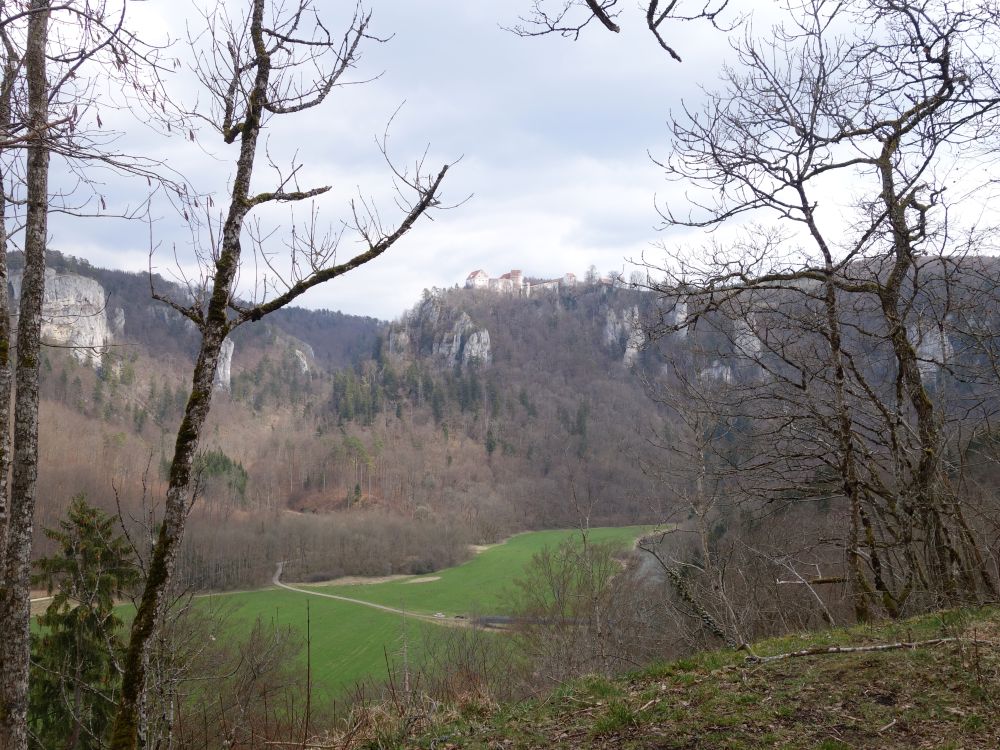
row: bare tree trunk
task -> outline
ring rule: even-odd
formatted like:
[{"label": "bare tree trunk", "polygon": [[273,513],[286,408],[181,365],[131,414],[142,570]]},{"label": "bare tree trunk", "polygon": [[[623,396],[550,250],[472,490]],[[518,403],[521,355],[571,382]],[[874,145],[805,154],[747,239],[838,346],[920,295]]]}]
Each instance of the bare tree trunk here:
[{"label": "bare tree trunk", "polygon": [[[140,704],[147,677],[148,653],[161,620],[192,497],[192,466],[209,410],[222,344],[233,328],[285,306],[312,287],[346,273],[378,257],[407,232],[424,212],[438,206],[437,192],[447,170],[447,165],[433,178],[418,173],[409,179],[396,171],[395,175],[417,194],[405,216],[392,232],[384,231],[374,216],[355,227],[368,248],[345,262],[335,262],[335,246],[317,246],[306,249],[310,273],[288,281],[284,293],[250,306],[233,299],[233,286],[243,253],[241,234],[246,217],[253,207],[266,203],[306,200],[327,192],[330,187],[286,191],[283,183],[276,191],[251,195],[250,189],[259,135],[265,115],[292,114],[319,105],[356,58],[358,44],[365,39],[369,16],[360,9],[342,42],[335,42],[317,20],[316,39],[306,40],[300,27],[301,19],[312,16],[311,0],[300,0],[291,11],[278,2],[271,28],[264,28],[266,0],[250,0],[249,19],[228,28],[233,44],[226,45],[233,65],[197,71],[217,100],[221,122],[215,123],[224,143],[240,145],[215,265],[207,272],[206,288],[212,291],[206,305],[202,298],[185,307],[154,292],[154,296],[192,320],[200,331],[201,343],[184,416],[175,443],[162,523],[148,566],[147,578],[132,626],[124,668],[121,695],[109,743],[110,750],[133,750],[139,745]],[[324,53],[333,56],[332,68],[307,87],[288,71],[305,61],[318,64]]]},{"label": "bare tree trunk", "polygon": [[[145,685],[148,655],[166,597],[188,511],[193,460],[199,444],[203,426],[208,414],[221,345],[227,331],[205,330],[184,418],[177,435],[165,505],[165,513],[149,565],[145,587],[132,625],[123,678],[121,698],[112,733],[110,748],[137,748],[140,719],[138,708]],[[218,296],[218,286],[212,300]]]},{"label": "bare tree trunk", "polygon": [[0,749],[5,750],[26,750],[29,663],[30,659],[30,559],[38,464],[38,417],[40,340],[42,304],[44,297],[49,155],[45,131],[48,114],[48,86],[46,72],[46,53],[50,6],[49,0],[31,0],[24,65],[28,87],[28,122],[27,203],[24,248],[24,268],[18,325],[13,471],[7,546],[0,597],[0,719]]},{"label": "bare tree trunk", "polygon": [[124,671],[121,699],[113,728],[110,746],[112,750],[130,750],[137,746],[139,720],[138,709],[146,678],[147,652],[151,645],[172,574],[188,511],[193,461],[209,411],[221,346],[230,330],[228,312],[233,282],[241,254],[240,236],[244,220],[252,204],[248,199],[257,143],[270,72],[270,59],[262,45],[264,0],[254,0],[251,22],[251,33],[257,51],[257,73],[246,116],[240,135],[240,149],[229,209],[223,232],[221,250],[215,269],[213,289],[207,312],[201,325],[202,340],[183,421],[178,431],[171,467],[165,507],[165,514],[149,565],[146,584],[132,627]]},{"label": "bare tree trunk", "polygon": [[[871,616],[869,600],[872,594],[872,589],[863,570],[860,548],[860,528],[864,521],[863,498],[859,479],[851,416],[846,397],[846,377],[837,294],[835,286],[832,256],[823,242],[822,247],[825,261],[824,302],[826,313],[831,363],[834,371],[834,406],[836,414],[838,439],[840,444],[840,474],[845,494],[849,501],[851,511],[847,539],[847,552],[855,617],[858,622],[868,621]],[[895,605],[882,580],[877,550],[871,544],[869,552],[876,588],[883,594],[883,604],[890,608]]]},{"label": "bare tree trunk", "polygon": [[[12,374],[10,365],[11,335],[8,289],[8,265],[7,260],[8,238],[6,220],[7,196],[4,176],[0,174],[0,581],[2,581],[7,544],[9,493],[10,441],[10,403]],[[6,59],[0,87],[0,137],[8,132],[11,126],[12,90],[18,67],[16,51],[4,34],[0,34],[5,49]]]}]

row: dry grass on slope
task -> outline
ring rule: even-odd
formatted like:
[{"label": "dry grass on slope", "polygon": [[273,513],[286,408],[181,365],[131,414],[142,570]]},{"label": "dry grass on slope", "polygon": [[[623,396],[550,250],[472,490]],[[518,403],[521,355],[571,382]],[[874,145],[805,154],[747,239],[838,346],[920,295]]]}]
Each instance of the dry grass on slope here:
[{"label": "dry grass on slope", "polygon": [[862,627],[788,637],[757,644],[753,652],[760,657],[809,649],[908,642],[928,642],[923,646],[882,651],[858,651],[797,656],[771,661],[755,661],[745,653],[709,652],[617,680],[591,677],[563,687],[542,701],[499,707],[467,705],[462,718],[429,727],[422,738],[381,737],[368,747],[477,748],[692,748],[718,749],[787,748],[846,750],[851,748],[993,750],[1000,745],[1000,609],[952,612],[879,627]]}]

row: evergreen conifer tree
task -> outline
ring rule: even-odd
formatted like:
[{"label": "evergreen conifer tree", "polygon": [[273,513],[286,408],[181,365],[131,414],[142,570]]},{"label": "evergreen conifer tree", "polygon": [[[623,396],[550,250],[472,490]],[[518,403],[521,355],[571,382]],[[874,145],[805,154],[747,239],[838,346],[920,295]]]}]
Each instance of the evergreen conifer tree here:
[{"label": "evergreen conifer tree", "polygon": [[37,561],[33,584],[45,587],[53,597],[45,612],[37,618],[38,633],[34,635],[29,718],[32,742],[36,747],[81,750],[104,747],[115,709],[120,682],[119,659],[123,653],[123,622],[115,610],[115,600],[139,583],[140,575],[127,539],[116,533],[114,518],[87,503],[83,494],[74,497],[66,520],[61,521],[58,529],[45,529],[45,536],[58,546],[55,554]]}]

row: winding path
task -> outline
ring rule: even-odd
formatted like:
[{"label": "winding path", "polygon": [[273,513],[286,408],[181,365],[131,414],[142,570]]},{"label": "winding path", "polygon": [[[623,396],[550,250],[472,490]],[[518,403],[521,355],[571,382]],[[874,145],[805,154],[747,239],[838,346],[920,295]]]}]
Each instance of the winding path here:
[{"label": "winding path", "polygon": [[299,588],[281,582],[281,576],[283,571],[284,561],[277,563],[275,572],[272,578],[272,583],[277,587],[298,593],[346,602],[429,622],[444,626],[455,627],[467,627],[471,624],[466,618],[459,619],[416,613],[397,608],[348,597]]}]

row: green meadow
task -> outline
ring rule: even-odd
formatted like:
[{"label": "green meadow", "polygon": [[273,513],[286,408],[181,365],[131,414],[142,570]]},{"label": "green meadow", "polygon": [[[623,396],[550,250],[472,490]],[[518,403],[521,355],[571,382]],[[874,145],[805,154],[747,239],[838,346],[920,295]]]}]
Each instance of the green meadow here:
[{"label": "green meadow", "polygon": [[263,623],[292,628],[301,636],[303,648],[298,657],[298,665],[303,671],[306,667],[305,643],[308,623],[310,659],[313,683],[318,693],[333,696],[368,678],[380,679],[386,675],[386,659],[398,663],[405,639],[413,659],[418,657],[427,629],[439,627],[429,623],[358,605],[275,588],[203,597],[198,602],[203,606],[220,607],[223,613],[225,634],[235,639],[245,636],[259,617]]},{"label": "green meadow", "polygon": [[[546,547],[554,547],[568,537],[581,536],[577,530],[554,530],[519,534],[500,544],[490,547],[462,565],[424,576],[417,576],[374,584],[338,585],[304,585],[300,588],[358,599],[420,614],[442,613],[448,616],[505,614],[508,609],[513,580],[519,577],[534,555]],[[625,549],[630,548],[638,537],[648,531],[649,527],[591,528],[588,538],[593,543],[611,543]]]},{"label": "green meadow", "polygon": [[[225,609],[226,635],[235,638],[248,632],[256,620],[291,627],[305,637],[308,611],[313,682],[318,692],[333,696],[368,678],[378,680],[386,675],[386,658],[398,665],[405,641],[409,657],[417,662],[427,635],[435,632],[442,625],[352,603],[272,587],[262,590],[200,597],[201,606],[221,606]],[[513,580],[520,576],[534,554],[580,532],[563,530],[523,533],[487,549],[464,564],[429,575],[370,584],[346,585],[292,585],[319,593],[334,594],[401,609],[417,615],[444,613],[452,623],[455,615],[505,614]],[[590,541],[614,543],[627,550],[648,527],[592,528],[589,537]],[[299,658],[300,668],[305,669],[306,657],[304,649]]]}]

